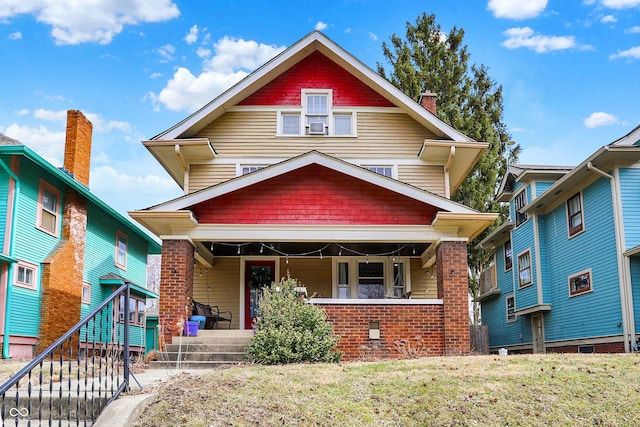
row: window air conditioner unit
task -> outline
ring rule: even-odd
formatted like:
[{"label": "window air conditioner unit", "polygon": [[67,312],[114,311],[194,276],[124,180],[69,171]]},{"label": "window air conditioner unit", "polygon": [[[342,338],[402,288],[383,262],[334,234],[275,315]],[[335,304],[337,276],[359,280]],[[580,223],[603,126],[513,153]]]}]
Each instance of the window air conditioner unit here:
[{"label": "window air conditioner unit", "polygon": [[325,127],[324,123],[320,122],[312,122],[310,123],[309,124],[309,134],[316,135],[323,135],[325,132]]}]

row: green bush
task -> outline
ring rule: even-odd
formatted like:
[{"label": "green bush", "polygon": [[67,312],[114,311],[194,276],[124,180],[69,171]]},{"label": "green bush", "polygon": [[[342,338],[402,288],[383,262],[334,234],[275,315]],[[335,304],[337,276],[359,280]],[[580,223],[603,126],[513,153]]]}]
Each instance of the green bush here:
[{"label": "green bush", "polygon": [[282,278],[279,284],[274,282],[269,286],[263,289],[263,294],[260,300],[258,312],[259,316],[256,327],[256,333],[247,349],[247,358],[251,361],[266,364],[273,364],[311,362],[338,362],[341,358],[341,353],[332,351],[339,341],[339,337],[335,336],[331,324],[326,321],[326,316],[323,310],[299,297],[299,293],[295,289],[301,286],[296,279],[291,278],[288,273],[286,278]]}]

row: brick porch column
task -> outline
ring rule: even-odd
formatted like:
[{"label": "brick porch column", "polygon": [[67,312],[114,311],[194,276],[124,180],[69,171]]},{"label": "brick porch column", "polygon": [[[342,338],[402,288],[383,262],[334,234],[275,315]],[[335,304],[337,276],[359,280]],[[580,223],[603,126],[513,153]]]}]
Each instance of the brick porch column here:
[{"label": "brick porch column", "polygon": [[469,325],[468,288],[468,280],[467,249],[466,242],[458,241],[445,241],[438,244],[436,255],[437,268],[438,298],[443,299],[444,321],[444,356],[468,355],[470,350]]},{"label": "brick porch column", "polygon": [[190,319],[193,291],[194,257],[194,246],[187,240],[164,240],[162,246],[159,314],[160,324],[165,328],[161,331],[165,343],[170,343],[171,337],[178,334],[178,323]]}]

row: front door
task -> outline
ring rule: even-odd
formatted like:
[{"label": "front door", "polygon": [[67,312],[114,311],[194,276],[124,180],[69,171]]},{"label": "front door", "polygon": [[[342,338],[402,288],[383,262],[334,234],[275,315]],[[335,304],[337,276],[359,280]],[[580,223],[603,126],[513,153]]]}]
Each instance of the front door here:
[{"label": "front door", "polygon": [[544,324],[542,315],[532,316],[533,340],[533,353],[545,353],[544,338]]},{"label": "front door", "polygon": [[275,279],[275,260],[252,260],[246,261],[245,266],[245,329],[251,329],[254,319],[258,317],[258,310],[259,302],[262,292],[262,288],[270,285]]}]

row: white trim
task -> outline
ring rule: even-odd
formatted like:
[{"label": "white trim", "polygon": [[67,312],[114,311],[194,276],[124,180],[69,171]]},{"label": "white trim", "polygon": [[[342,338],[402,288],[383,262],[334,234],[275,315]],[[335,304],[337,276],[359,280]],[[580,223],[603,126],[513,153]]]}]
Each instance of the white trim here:
[{"label": "white trim", "polygon": [[[542,268],[541,263],[542,256],[540,250],[539,232],[538,225],[539,218],[537,214],[533,214],[529,216],[531,216],[533,221],[534,247],[536,254],[535,267],[536,275],[536,279],[537,297],[538,305],[544,304],[543,288],[542,277]],[[535,262],[530,254],[531,262],[531,263]]]},{"label": "white trim", "polygon": [[240,256],[240,261],[239,266],[240,270],[239,287],[240,304],[239,311],[239,330],[246,330],[245,319],[246,316],[245,279],[246,261],[274,261],[275,265],[274,280],[277,284],[280,280],[280,257],[274,256]]},{"label": "white trim", "polygon": [[[14,278],[11,278],[11,284],[18,287],[31,290],[38,290],[39,280],[40,274],[38,265],[33,263],[21,260],[18,260],[15,266],[13,273]],[[20,267],[31,271],[32,283],[23,282],[19,282],[18,279]]]},{"label": "white trim", "polygon": [[533,265],[532,267],[533,260],[531,254],[531,249],[530,247],[525,250],[521,252],[517,255],[517,282],[516,282],[518,289],[523,289],[533,285],[533,277],[529,277],[531,281],[523,285],[520,284],[520,262],[519,258],[528,252],[529,254],[529,260],[530,264],[529,268],[531,276],[533,276]]},{"label": "white trim", "polygon": [[352,164],[315,151],[311,151],[300,156],[270,166],[250,174],[239,177],[208,188],[204,190],[186,195],[152,207],[147,211],[176,211],[249,186],[273,177],[285,174],[311,164],[316,164],[370,183],[449,212],[466,213],[477,213],[477,211],[438,195],[420,189],[397,180],[391,179]]},{"label": "white trim", "polygon": [[[383,284],[385,295],[389,285],[392,289],[394,284],[393,267],[393,263],[402,263],[404,266],[404,275],[405,293],[411,292],[411,274],[410,257],[372,256],[351,256],[353,255],[343,256],[337,255],[332,257],[332,299],[343,301],[347,299],[337,298],[338,290],[338,264],[343,263],[347,263],[349,267],[349,287],[350,299],[358,299],[358,265],[364,262],[383,263],[384,273]],[[375,299],[365,299],[363,300],[370,301]],[[389,298],[393,300],[398,298]]]}]

